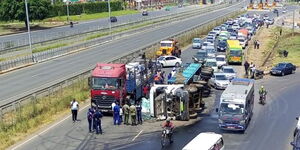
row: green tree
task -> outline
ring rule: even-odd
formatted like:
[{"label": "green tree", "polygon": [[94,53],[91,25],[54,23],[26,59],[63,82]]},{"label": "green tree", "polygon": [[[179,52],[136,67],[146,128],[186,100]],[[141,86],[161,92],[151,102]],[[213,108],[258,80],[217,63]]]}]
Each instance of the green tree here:
[{"label": "green tree", "polygon": [[[12,21],[16,20],[25,22],[26,28],[27,26],[26,16],[25,7],[25,1],[23,0],[2,0],[0,4],[0,19],[3,21]],[[48,0],[28,0],[28,2],[29,16],[30,20],[40,20],[44,19],[49,15],[49,11],[51,6],[51,2]]]}]

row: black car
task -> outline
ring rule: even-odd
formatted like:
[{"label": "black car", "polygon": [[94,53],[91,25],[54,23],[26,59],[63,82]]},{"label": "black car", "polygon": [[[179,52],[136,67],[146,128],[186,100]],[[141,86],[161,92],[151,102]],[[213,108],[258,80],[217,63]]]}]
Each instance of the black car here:
[{"label": "black car", "polygon": [[143,11],[142,14],[142,16],[148,16],[148,11]]},{"label": "black car", "polygon": [[217,49],[218,52],[225,52],[227,48],[227,43],[224,39],[222,42],[222,40],[218,42]]},{"label": "black car", "polygon": [[274,67],[271,69],[270,74],[273,75],[279,75],[283,76],[287,74],[293,74],[291,73],[295,72],[296,68],[296,66],[290,63],[280,63],[278,64]]},{"label": "black car", "polygon": [[117,22],[117,18],[115,16],[111,16],[110,19],[111,22]]}]

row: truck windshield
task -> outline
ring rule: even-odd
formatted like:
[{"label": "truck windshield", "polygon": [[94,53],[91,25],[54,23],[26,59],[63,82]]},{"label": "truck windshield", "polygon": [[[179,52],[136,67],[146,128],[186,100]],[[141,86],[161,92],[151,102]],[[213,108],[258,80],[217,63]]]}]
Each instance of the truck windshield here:
[{"label": "truck windshield", "polygon": [[244,108],[243,104],[234,104],[226,103],[222,103],[221,106],[220,111],[221,113],[230,114],[243,114],[244,112]]},{"label": "truck windshield", "polygon": [[120,79],[116,78],[100,78],[94,77],[92,80],[92,88],[94,89],[109,90],[115,90],[119,88],[120,84]]},{"label": "truck windshield", "polygon": [[172,47],[172,43],[161,43],[161,47]]},{"label": "truck windshield", "polygon": [[230,56],[235,56],[240,57],[242,55],[242,51],[240,50],[231,50],[230,52]]}]

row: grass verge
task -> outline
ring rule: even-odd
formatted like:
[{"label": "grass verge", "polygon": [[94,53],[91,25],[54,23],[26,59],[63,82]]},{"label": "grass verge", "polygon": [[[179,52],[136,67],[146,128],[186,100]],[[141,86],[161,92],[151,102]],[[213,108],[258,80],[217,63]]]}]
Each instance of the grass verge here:
[{"label": "grass verge", "polygon": [[[103,18],[107,18],[109,16],[108,12],[103,12],[101,13],[90,14],[86,14],[76,15],[70,16],[70,20],[75,21],[82,21],[98,19]],[[111,14],[113,16],[118,16],[134,14],[139,13],[139,11],[135,10],[122,10],[120,11],[112,11]],[[67,20],[67,16],[58,16],[56,17],[48,18],[43,20],[43,22],[65,22]]]},{"label": "grass verge", "polygon": [[33,50],[33,53],[41,52],[46,51],[52,49],[61,47],[69,45],[66,43],[57,43],[59,44],[55,44],[44,47],[40,47]]},{"label": "grass verge", "polygon": [[[283,28],[282,37],[281,35],[281,40],[279,40],[279,44],[278,45],[275,49],[276,53],[273,59],[273,63],[272,64],[274,65],[280,62],[290,62],[297,66],[300,66],[300,31],[295,32],[293,37],[292,31],[291,29]],[[283,50],[287,50],[289,52],[288,57],[284,57],[282,56],[282,52]],[[277,30],[276,32],[278,32]]]},{"label": "grass verge", "polygon": [[82,79],[69,86],[64,88],[60,91],[49,95],[42,98],[34,99],[28,103],[19,107],[17,107],[14,111],[7,113],[2,117],[2,121],[0,123],[0,149],[3,150],[23,139],[28,135],[32,134],[40,129],[44,126],[52,122],[63,115],[69,113],[69,104],[73,98],[74,98],[81,102],[85,100],[89,97],[89,89],[87,85],[87,79]]}]

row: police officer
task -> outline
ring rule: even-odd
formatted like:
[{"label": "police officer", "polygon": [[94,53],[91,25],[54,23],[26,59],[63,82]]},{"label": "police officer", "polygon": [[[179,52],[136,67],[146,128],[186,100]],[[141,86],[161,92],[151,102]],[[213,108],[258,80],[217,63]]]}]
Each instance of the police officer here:
[{"label": "police officer", "polygon": [[133,103],[130,107],[130,112],[131,118],[132,126],[135,125],[136,125],[136,108],[134,104]]},{"label": "police officer", "polygon": [[137,116],[138,124],[142,124],[142,109],[141,102],[138,102],[136,106]]},{"label": "police officer", "polygon": [[115,113],[113,115],[114,125],[118,125],[116,124],[120,125],[120,117],[119,119],[120,115],[120,109],[119,102],[116,102],[116,104],[113,109],[113,113]]},{"label": "police officer", "polygon": [[96,109],[96,111],[94,115],[95,125],[96,130],[96,134],[100,134],[98,133],[102,134],[101,119],[103,116],[101,112],[100,113],[99,109]]},{"label": "police officer", "polygon": [[124,120],[124,124],[128,125],[129,123],[128,124],[130,110],[129,109],[129,104],[128,106],[127,101],[124,106],[121,108],[123,108]]}]

